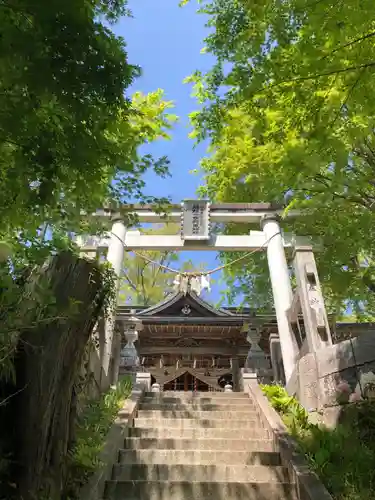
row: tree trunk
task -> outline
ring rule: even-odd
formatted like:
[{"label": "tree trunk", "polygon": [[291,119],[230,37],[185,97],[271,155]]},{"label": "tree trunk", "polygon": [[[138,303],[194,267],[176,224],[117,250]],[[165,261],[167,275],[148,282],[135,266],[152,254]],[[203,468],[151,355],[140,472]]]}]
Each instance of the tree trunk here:
[{"label": "tree trunk", "polygon": [[32,295],[35,305],[35,293],[41,286],[45,295],[53,298],[54,306],[31,312],[32,319],[37,323],[35,328],[21,332],[19,343],[19,351],[16,363],[17,388],[20,392],[14,398],[14,409],[17,413],[16,423],[17,448],[15,457],[19,467],[18,476],[19,495],[22,500],[41,499],[60,500],[66,474],[67,455],[71,441],[71,425],[75,413],[74,384],[80,371],[85,348],[103,306],[105,295],[102,284],[102,275],[96,264],[76,257],[66,252],[52,258],[41,270],[31,283]]}]

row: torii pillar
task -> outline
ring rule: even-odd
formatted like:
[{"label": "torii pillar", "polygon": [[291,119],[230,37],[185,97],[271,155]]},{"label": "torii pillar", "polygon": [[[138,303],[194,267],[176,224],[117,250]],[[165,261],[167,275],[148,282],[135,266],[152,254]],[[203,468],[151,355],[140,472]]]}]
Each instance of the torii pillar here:
[{"label": "torii pillar", "polygon": [[114,302],[112,309],[108,311],[108,315],[105,321],[104,338],[100,340],[101,361],[103,381],[101,382],[102,387],[116,383],[116,377],[111,369],[111,362],[115,333],[116,312],[118,299],[121,274],[123,264],[125,249],[126,226],[123,217],[117,215],[112,218],[113,224],[111,230],[107,256],[107,260],[111,265],[117,278]]},{"label": "torii pillar", "polygon": [[287,314],[292,302],[293,295],[291,285],[289,271],[286,259],[278,214],[266,214],[261,221],[261,225],[267,240],[267,257],[276,315],[286,381],[287,383],[293,372],[298,351],[298,347]]}]

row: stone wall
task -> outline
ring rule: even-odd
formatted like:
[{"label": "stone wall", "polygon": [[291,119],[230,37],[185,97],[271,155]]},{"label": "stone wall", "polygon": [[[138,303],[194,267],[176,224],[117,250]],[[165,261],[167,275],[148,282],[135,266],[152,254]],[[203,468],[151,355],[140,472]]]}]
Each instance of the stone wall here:
[{"label": "stone wall", "polygon": [[103,371],[99,351],[94,346],[90,349],[88,362],[87,366],[88,372],[88,376],[90,380],[89,394],[91,398],[96,398],[100,396],[102,392],[108,390],[110,384],[108,378]]},{"label": "stone wall", "polygon": [[362,335],[366,333],[370,333],[375,334],[375,323],[340,323],[340,322],[331,325],[332,340],[334,344]]},{"label": "stone wall", "polygon": [[304,407],[308,410],[319,420],[329,425],[334,425],[339,417],[343,403],[352,402],[369,395],[375,388],[375,335],[372,331],[363,333],[359,336],[319,350],[314,353],[308,353],[300,357],[296,364],[294,372],[287,385],[288,394],[295,395]]},{"label": "stone wall", "polygon": [[99,398],[101,394],[109,389],[110,385],[109,376],[104,371],[102,366],[101,353],[103,351],[100,346],[100,339],[99,330],[100,326],[96,325],[90,337],[90,339],[86,347],[84,358],[82,363],[80,375],[85,385],[84,390],[85,398],[94,399]]}]

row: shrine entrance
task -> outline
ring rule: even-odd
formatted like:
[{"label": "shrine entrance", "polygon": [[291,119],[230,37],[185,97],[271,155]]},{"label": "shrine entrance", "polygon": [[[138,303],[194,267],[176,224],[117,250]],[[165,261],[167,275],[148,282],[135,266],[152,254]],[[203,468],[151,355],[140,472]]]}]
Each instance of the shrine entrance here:
[{"label": "shrine entrance", "polygon": [[[249,258],[256,252],[266,251],[279,339],[278,345],[286,381],[290,379],[300,352],[314,352],[321,348],[332,345],[331,335],[315,261],[311,239],[284,232],[280,226],[280,221],[287,216],[294,217],[297,213],[285,212],[284,207],[270,204],[232,203],[212,204],[207,200],[185,200],[180,204],[171,204],[162,211],[154,205],[126,205],[98,210],[90,215],[103,223],[107,220],[112,228],[102,236],[79,235],[75,241],[81,249],[81,255],[86,257],[101,258],[105,255],[118,278],[116,296],[118,297],[125,252],[130,251],[153,264],[166,268],[176,276],[175,283],[177,287],[176,299],[193,294],[199,297],[201,290],[207,286],[208,278],[214,273],[242,259]],[[116,311],[113,307],[111,315],[99,332],[99,342],[101,346],[101,366],[103,371],[115,384],[121,357],[123,365],[134,369],[140,360],[133,343],[138,339],[138,318],[133,318],[123,331],[128,341],[124,356],[120,357],[121,339],[114,330]],[[222,266],[206,271],[190,273],[160,265],[138,251],[198,251],[202,250],[244,252],[242,256]],[[178,234],[151,235],[128,229],[127,224],[134,225],[134,221],[138,224],[168,222],[179,223],[182,231]],[[248,355],[249,362],[258,357],[259,347],[253,333],[258,327],[252,313],[244,322],[249,330],[247,337],[252,345]],[[193,390],[198,383],[194,374],[184,375],[175,373],[176,383],[180,390]],[[246,230],[250,229],[249,234],[218,234],[218,229],[224,224],[246,224]],[[292,260],[297,288],[292,289],[288,259]],[[296,325],[302,316],[304,326],[302,339],[297,339]],[[191,313],[187,303],[180,313],[187,318]],[[234,360],[238,360],[238,354],[233,344],[231,353]],[[170,346],[164,346],[159,354],[171,353]],[[189,355],[195,350],[201,354],[199,345],[189,348]],[[238,372],[238,361],[231,367],[232,372]],[[111,360],[115,360],[113,374],[110,374]],[[176,345],[174,355],[182,347]],[[255,229],[254,224],[260,225],[260,231]],[[229,311],[225,316],[235,318]],[[170,379],[160,384],[171,384]],[[285,249],[291,249],[286,256]],[[224,316],[220,312],[215,316]],[[215,328],[215,322],[209,325]]]},{"label": "shrine entrance", "polygon": [[210,391],[209,385],[193,375],[187,371],[186,372],[177,377],[173,380],[165,384],[164,383],[163,391],[169,391],[202,392],[206,392]]}]

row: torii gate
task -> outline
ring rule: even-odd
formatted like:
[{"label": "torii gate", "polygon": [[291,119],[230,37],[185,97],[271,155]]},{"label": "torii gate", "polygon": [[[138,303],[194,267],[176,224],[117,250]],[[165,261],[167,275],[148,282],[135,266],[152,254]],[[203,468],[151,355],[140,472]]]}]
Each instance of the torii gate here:
[{"label": "torii gate", "polygon": [[[101,251],[108,248],[107,257],[119,279],[122,269],[125,251],[134,250],[191,251],[195,250],[234,251],[266,250],[279,334],[285,377],[288,382],[292,374],[300,348],[294,330],[298,314],[302,312],[304,318],[308,348],[314,350],[332,343],[310,238],[298,237],[283,232],[280,227],[280,217],[284,208],[273,204],[235,203],[211,204],[206,200],[185,200],[179,205],[169,205],[164,212],[157,211],[154,205],[124,205],[117,210],[105,209],[97,210],[94,216],[110,221],[112,225],[110,233],[104,237],[80,236],[76,240],[84,253]],[[181,235],[144,235],[137,231],[128,231],[126,222],[131,214],[138,222],[149,223],[181,222]],[[259,223],[261,231],[250,231],[249,235],[217,235],[211,233],[211,223]],[[293,294],[284,247],[293,248],[295,255],[294,260],[298,286],[297,291]],[[105,350],[102,362],[103,371],[108,374],[109,366],[112,353],[113,325],[107,328]],[[289,212],[288,217],[299,215],[295,212]],[[324,336],[318,333],[324,330]]]}]

